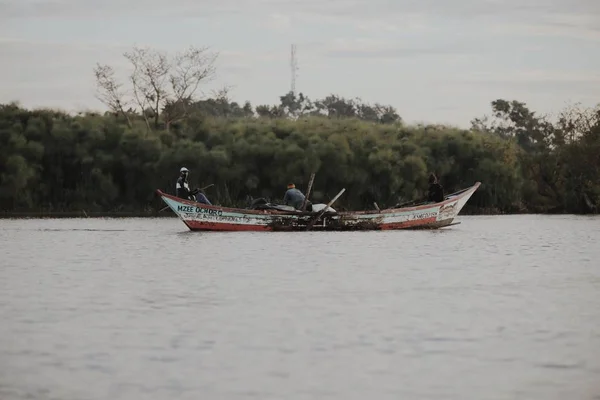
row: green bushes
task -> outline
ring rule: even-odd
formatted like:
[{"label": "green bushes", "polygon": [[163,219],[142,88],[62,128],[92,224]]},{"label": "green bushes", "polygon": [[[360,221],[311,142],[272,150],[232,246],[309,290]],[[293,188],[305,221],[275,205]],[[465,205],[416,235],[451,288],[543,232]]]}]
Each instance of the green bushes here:
[{"label": "green bushes", "polygon": [[510,130],[487,127],[481,120],[470,131],[440,126],[405,126],[397,119],[390,123],[303,114],[296,119],[240,116],[230,119],[198,113],[192,114],[167,130],[149,130],[140,115],[130,114],[131,128],[125,119],[111,114],[101,116],[94,114],[71,116],[51,110],[26,110],[10,103],[0,106],[0,208],[5,211],[74,210],[84,209],[90,211],[143,210],[154,204],[157,187],[172,194],[180,166],[189,167],[192,187],[201,187],[213,182],[215,186],[206,194],[218,205],[244,205],[247,196],[281,199],[289,181],[294,181],[298,187],[305,188],[311,172],[315,172],[314,201],[327,201],[344,186],[347,190],[338,203],[341,209],[371,208],[374,201],[383,207],[423,196],[427,187],[427,174],[435,171],[447,191],[459,190],[480,180],[483,184],[470,203],[474,208],[507,212],[596,212],[600,201],[600,125],[597,111],[590,111],[594,123],[558,146],[549,139],[568,136],[562,127],[543,130],[530,119],[525,126],[535,130],[535,137],[527,137],[527,129],[519,129],[517,138]]}]

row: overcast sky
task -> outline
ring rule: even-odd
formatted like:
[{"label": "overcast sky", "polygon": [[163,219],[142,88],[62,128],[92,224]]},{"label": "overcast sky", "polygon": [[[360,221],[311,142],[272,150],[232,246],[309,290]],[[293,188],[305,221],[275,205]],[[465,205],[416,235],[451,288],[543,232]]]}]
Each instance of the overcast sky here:
[{"label": "overcast sky", "polygon": [[96,62],[112,64],[125,74],[126,61],[121,54],[135,44],[175,52],[190,45],[209,46],[220,53],[217,78],[205,91],[227,84],[233,86],[232,96],[235,100],[274,104],[290,87],[290,44],[296,43],[299,67],[296,88],[312,98],[323,97],[331,93],[394,105],[407,122],[449,123],[467,127],[471,119],[490,112],[490,101],[499,98],[521,100],[540,113],[557,112],[566,105],[578,102],[591,106],[600,102],[600,0],[302,0],[53,0],[0,0],[0,102],[19,101],[27,107],[51,106],[73,111],[103,107],[95,97],[93,69]]}]

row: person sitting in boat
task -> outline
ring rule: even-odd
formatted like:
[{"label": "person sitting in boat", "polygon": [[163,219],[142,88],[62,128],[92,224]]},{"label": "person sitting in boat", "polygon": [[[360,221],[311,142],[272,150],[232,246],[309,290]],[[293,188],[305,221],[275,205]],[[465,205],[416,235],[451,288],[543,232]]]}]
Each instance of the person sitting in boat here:
[{"label": "person sitting in boat", "polygon": [[435,174],[431,173],[429,177],[428,201],[437,203],[438,202],[442,202],[444,199],[444,191],[442,186],[439,182]]},{"label": "person sitting in boat", "polygon": [[177,181],[176,186],[176,196],[180,198],[199,202],[200,203],[211,205],[211,203],[203,193],[201,193],[199,189],[190,190],[188,183],[188,176],[189,170],[185,167],[180,168],[180,176]]},{"label": "person sitting in boat", "polygon": [[[298,210],[302,208],[303,203],[305,199],[305,195],[298,189],[296,188],[294,183],[289,183],[287,186],[287,190],[284,196],[283,201],[285,205],[291,206]],[[307,200],[307,210],[310,210],[311,203]]]}]

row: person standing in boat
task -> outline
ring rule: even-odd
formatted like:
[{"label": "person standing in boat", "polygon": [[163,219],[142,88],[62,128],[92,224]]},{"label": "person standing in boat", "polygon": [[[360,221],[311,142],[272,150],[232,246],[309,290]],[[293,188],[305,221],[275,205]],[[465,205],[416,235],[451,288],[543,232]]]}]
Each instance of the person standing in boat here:
[{"label": "person standing in boat", "polygon": [[196,201],[200,203],[211,205],[211,203],[204,194],[200,192],[200,189],[195,189],[191,191],[189,188],[188,180],[188,176],[189,170],[185,167],[180,168],[180,175],[177,181],[176,186],[176,196],[183,199],[189,200]]},{"label": "person standing in boat", "polygon": [[[305,195],[298,189],[296,188],[294,183],[289,183],[287,186],[287,190],[284,196],[283,201],[285,205],[291,206],[298,210],[302,208],[303,203],[305,199]],[[312,205],[307,200],[307,210]]]},{"label": "person standing in boat", "polygon": [[444,191],[442,186],[439,182],[435,174],[431,173],[429,177],[428,201],[437,203],[438,202],[442,202],[444,199]]}]

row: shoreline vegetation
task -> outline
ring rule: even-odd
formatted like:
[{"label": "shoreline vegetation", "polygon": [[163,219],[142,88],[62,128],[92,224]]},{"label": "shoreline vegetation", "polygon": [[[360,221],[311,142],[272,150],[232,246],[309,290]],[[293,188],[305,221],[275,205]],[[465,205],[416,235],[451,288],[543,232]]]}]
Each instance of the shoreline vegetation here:
[{"label": "shoreline vegetation", "polygon": [[[79,219],[86,218],[176,218],[176,215],[169,208],[162,211],[159,209],[149,209],[145,211],[88,211],[84,210],[76,211],[56,211],[52,212],[48,211],[16,211],[0,212],[0,219],[71,219],[75,218]],[[516,212],[508,213],[500,212],[496,209],[484,209],[467,205],[460,213],[461,216],[484,216],[501,215],[532,214],[527,212]]]},{"label": "shoreline vegetation", "polygon": [[[161,212],[159,208],[154,210],[138,211],[88,211],[84,210],[76,211],[57,211],[53,212],[45,211],[16,211],[0,212],[0,219],[74,219],[97,218],[101,219],[105,218],[109,219],[128,218],[177,218],[175,214],[169,208]],[[487,216],[510,215],[578,215],[571,213],[550,212],[542,213],[536,213],[525,211],[503,212],[493,208],[488,209],[467,205],[463,209],[459,216]]]},{"label": "shoreline vegetation", "polygon": [[[176,216],[169,208],[162,211],[158,209],[149,209],[145,211],[88,211],[84,210],[76,211],[77,210],[69,211],[14,211],[0,212],[0,219],[58,219],[81,218],[165,218],[167,217],[176,218]],[[459,215],[466,216],[478,216],[493,215],[516,214],[523,214],[521,213],[503,213],[493,209],[483,209],[475,207],[471,207],[465,206]]]},{"label": "shoreline vegetation", "polygon": [[332,95],[314,101],[301,93],[286,92],[275,105],[240,104],[230,99],[227,87],[202,100],[197,97],[198,88],[214,76],[216,55],[205,48],[190,48],[172,57],[147,48],[135,48],[125,55],[133,70],[126,83],[119,83],[112,67],[98,64],[94,71],[99,97],[108,108],[107,112],[84,112],[72,115],[53,109],[24,109],[16,103],[0,104],[0,218],[127,217],[173,217],[155,193],[156,188],[172,194],[181,165],[190,169],[190,187],[213,186],[205,192],[214,205],[245,207],[252,198],[264,197],[274,202],[281,201],[289,180],[304,192],[310,173],[316,173],[311,201],[327,202],[344,186],[347,193],[337,201],[339,210],[371,210],[375,201],[381,209],[425,197],[428,174],[436,173],[448,194],[479,181],[483,183],[460,215],[521,214],[591,214],[600,212],[600,108],[567,107],[553,121],[530,110],[524,102],[500,99],[491,102],[491,115],[473,119],[469,130],[440,125],[406,125],[394,107]]}]

